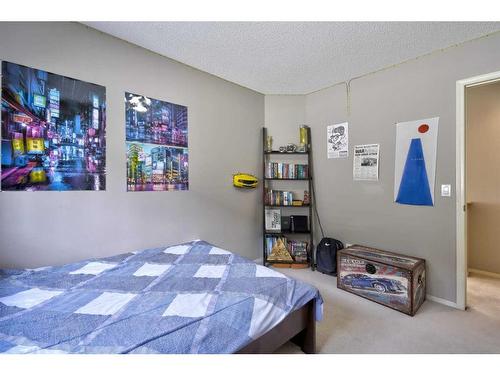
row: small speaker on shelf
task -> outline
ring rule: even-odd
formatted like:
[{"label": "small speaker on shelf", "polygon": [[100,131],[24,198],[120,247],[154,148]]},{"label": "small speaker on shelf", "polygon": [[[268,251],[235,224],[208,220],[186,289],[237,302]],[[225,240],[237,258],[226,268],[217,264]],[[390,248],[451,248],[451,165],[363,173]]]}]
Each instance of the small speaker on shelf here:
[{"label": "small speaker on shelf", "polygon": [[309,230],[308,227],[308,216],[304,215],[292,215],[294,216],[290,216],[290,231],[293,232],[306,232]]}]

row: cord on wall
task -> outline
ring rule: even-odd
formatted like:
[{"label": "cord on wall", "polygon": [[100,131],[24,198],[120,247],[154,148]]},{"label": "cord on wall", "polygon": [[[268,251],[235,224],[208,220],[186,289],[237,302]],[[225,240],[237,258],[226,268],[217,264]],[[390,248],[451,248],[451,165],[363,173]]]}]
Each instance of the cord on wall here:
[{"label": "cord on wall", "polygon": [[348,81],[341,81],[307,93],[304,95],[309,95],[320,91],[344,84],[349,81],[349,85],[352,80],[366,77],[374,74],[394,68],[408,63],[414,61],[439,53],[476,41],[483,39],[485,39],[500,33],[500,31],[496,31],[468,40],[456,43],[452,45],[434,50],[432,51],[416,57],[410,58],[401,62],[389,65],[361,75],[354,77]]},{"label": "cord on wall", "polygon": [[487,38],[500,33],[500,31],[496,31],[491,33],[475,38],[457,43],[452,45],[429,52],[423,55],[408,59],[404,61],[387,66],[352,78],[347,81],[342,81],[310,92],[305,95],[307,95],[340,85],[346,85],[346,113],[349,117],[351,113],[351,82],[354,80],[366,77],[384,71],[406,64],[437,53],[441,53],[450,49],[462,46],[462,45],[479,40]]},{"label": "cord on wall", "polygon": [[350,80],[345,82],[346,88],[346,112],[348,117],[350,116],[351,112],[351,83],[352,79]]},{"label": "cord on wall", "polygon": [[314,201],[314,206],[313,204],[314,209],[317,219],[319,227],[321,232],[322,238],[325,238],[323,229],[319,215],[316,202],[315,182],[314,176],[316,175],[313,172],[313,177],[311,182],[312,192],[312,198]]}]

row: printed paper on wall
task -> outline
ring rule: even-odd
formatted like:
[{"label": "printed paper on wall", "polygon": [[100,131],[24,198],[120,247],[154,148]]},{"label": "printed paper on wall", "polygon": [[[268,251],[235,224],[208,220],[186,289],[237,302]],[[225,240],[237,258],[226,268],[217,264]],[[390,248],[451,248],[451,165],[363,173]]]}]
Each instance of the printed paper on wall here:
[{"label": "printed paper on wall", "polygon": [[354,146],[353,174],[353,180],[378,181],[379,163],[379,144],[368,144],[366,145],[358,145]]},{"label": "printed paper on wall", "polygon": [[395,202],[402,204],[430,206],[434,206],[434,194],[438,127],[439,117],[420,120],[397,123],[396,126],[397,131],[396,138],[395,171],[395,177],[394,198]]},{"label": "printed paper on wall", "polygon": [[328,158],[348,158],[348,149],[349,145],[348,140],[348,122],[327,126],[327,154]]},{"label": "printed paper on wall", "polygon": [[126,92],[125,97],[126,123],[127,167],[127,191],[157,191],[188,190],[188,118],[187,107]]},{"label": "printed paper on wall", "polygon": [[105,87],[5,61],[2,64],[1,125],[2,129],[1,190],[35,191],[44,190],[105,190],[106,164],[106,92]]}]

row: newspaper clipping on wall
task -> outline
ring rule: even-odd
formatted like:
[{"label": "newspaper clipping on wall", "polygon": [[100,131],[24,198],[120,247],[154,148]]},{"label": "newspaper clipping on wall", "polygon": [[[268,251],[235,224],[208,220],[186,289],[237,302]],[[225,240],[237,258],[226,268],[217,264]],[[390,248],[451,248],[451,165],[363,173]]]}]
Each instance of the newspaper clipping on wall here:
[{"label": "newspaper clipping on wall", "polygon": [[379,167],[379,144],[367,144],[365,145],[358,145],[354,146],[353,176],[353,180],[368,181],[378,181]]},{"label": "newspaper clipping on wall", "polygon": [[348,149],[349,145],[348,140],[348,122],[327,126],[327,153],[328,159],[335,158],[348,158]]}]

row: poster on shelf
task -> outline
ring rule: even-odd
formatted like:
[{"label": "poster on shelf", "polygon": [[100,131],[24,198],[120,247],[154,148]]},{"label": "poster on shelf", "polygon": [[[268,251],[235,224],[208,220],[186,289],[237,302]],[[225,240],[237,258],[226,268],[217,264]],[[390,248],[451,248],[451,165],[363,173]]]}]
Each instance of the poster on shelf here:
[{"label": "poster on shelf", "polygon": [[355,145],[354,148],[353,173],[353,179],[356,181],[378,181],[379,177],[379,144],[367,144],[365,145]]},{"label": "poster on shelf", "polygon": [[14,63],[2,61],[1,113],[1,191],[99,191],[106,189],[106,89],[102,86]]},{"label": "poster on shelf", "polygon": [[348,138],[348,122],[343,122],[345,123],[341,123],[327,126],[327,153],[328,159],[337,158],[347,158],[349,145]]},{"label": "poster on shelf", "polygon": [[141,95],[129,93],[125,93],[126,142],[127,156],[127,191],[161,191],[188,190],[189,185],[188,162],[188,108],[184,106],[151,98]]},{"label": "poster on shelf", "polygon": [[394,201],[401,204],[427,206],[434,206],[434,200],[435,174],[436,167],[437,141],[439,117],[434,117],[415,121],[401,122],[396,124],[396,141],[394,195]]}]

